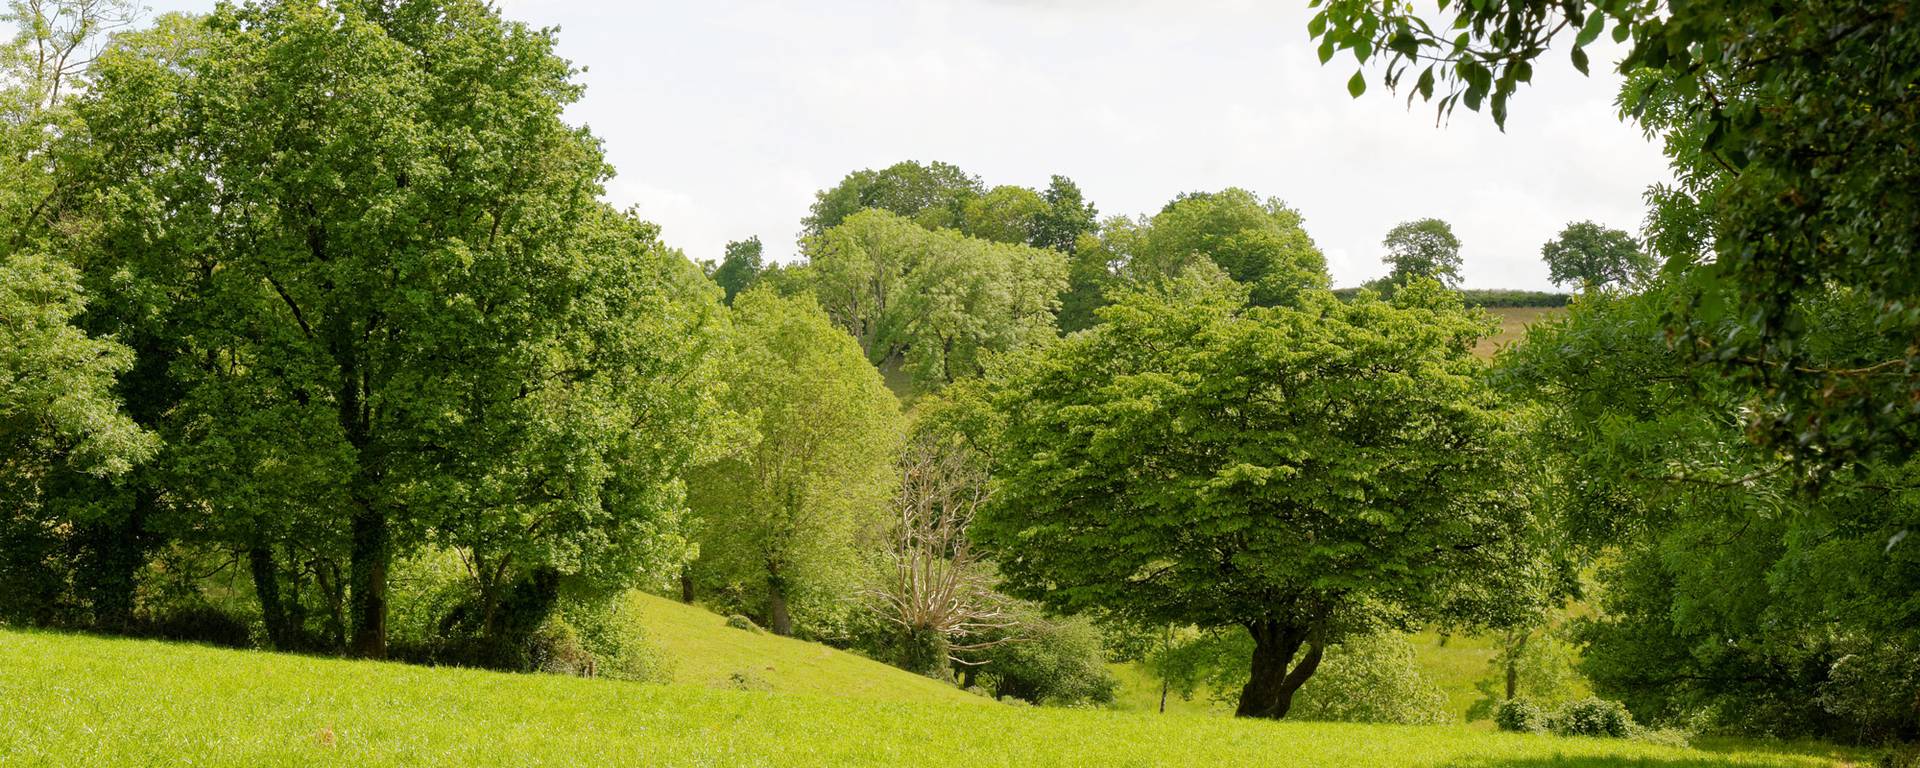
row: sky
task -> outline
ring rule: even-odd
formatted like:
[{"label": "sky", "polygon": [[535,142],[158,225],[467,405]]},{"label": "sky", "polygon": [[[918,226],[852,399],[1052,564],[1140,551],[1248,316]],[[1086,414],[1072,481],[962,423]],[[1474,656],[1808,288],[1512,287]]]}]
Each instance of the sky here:
[{"label": "sky", "polygon": [[[796,237],[815,193],[854,171],[908,160],[949,162],[993,184],[1043,187],[1052,173],[1070,176],[1105,215],[1152,213],[1178,193],[1238,186],[1283,200],[1304,214],[1306,229],[1325,253],[1336,285],[1354,285],[1383,273],[1380,239],[1397,222],[1433,216],[1450,222],[1462,243],[1466,287],[1549,289],[1538,249],[1570,221],[1590,220],[1637,233],[1647,185],[1671,178],[1658,147],[1615,116],[1618,49],[1593,48],[1592,78],[1573,70],[1563,50],[1551,51],[1513,102],[1504,134],[1483,114],[1462,110],[1440,123],[1431,106],[1389,93],[1371,68],[1368,92],[1356,101],[1345,88],[1357,64],[1344,54],[1322,67],[1306,32],[1306,0],[712,0],[500,0],[508,18],[559,29],[559,53],[584,69],[585,96],[567,114],[600,137],[617,172],[607,196],[662,226],[664,240],[697,259],[718,259],[726,242],[758,235],[775,261],[797,259]],[[210,9],[213,0],[148,0],[154,11]]]}]

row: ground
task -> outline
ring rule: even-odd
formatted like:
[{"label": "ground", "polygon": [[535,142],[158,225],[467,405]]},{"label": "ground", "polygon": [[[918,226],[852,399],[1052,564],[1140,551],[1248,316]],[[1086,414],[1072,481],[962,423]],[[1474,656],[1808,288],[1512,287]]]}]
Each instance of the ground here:
[{"label": "ground", "polygon": [[1565,308],[1527,307],[1497,307],[1486,310],[1499,320],[1500,325],[1495,335],[1481,341],[1475,348],[1476,355],[1489,359],[1501,348],[1517,340],[1523,336],[1527,326],[1542,319],[1552,318],[1565,313]]},{"label": "ground", "polygon": [[[1707,750],[1660,747],[1636,742],[1493,733],[1452,726],[1413,727],[1255,722],[1225,718],[1022,707],[961,695],[908,701],[890,698],[905,690],[898,672],[776,637],[710,654],[716,660],[745,648],[768,653],[776,674],[789,667],[788,689],[843,693],[742,691],[710,687],[692,662],[683,668],[692,679],[667,685],[338,660],[170,643],[0,630],[0,766],[146,766],[464,765],[833,766],[849,765],[1056,766],[1379,766],[1390,768],[1699,768],[1722,765],[1809,768],[1844,765],[1829,755],[1735,746]],[[726,647],[735,631],[709,614],[707,637]],[[676,633],[674,619],[658,632],[665,646]]]}]

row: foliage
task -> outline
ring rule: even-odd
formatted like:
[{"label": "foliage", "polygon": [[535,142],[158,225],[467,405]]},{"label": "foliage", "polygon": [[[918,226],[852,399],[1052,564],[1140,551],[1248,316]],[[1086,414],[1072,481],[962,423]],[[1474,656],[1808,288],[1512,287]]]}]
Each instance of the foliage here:
[{"label": "foliage", "polygon": [[879,525],[892,484],[892,462],[904,429],[897,402],[854,345],[808,297],[785,298],[761,289],[737,296],[733,309],[734,332],[722,366],[732,374],[722,402],[751,432],[736,439],[727,455],[692,472],[689,481],[693,507],[701,522],[697,575],[729,590],[776,634],[792,634],[796,611],[805,622],[809,611],[830,615],[847,609],[843,596],[852,595],[863,577],[854,549],[857,537]]},{"label": "foliage", "polygon": [[1460,242],[1447,222],[1433,217],[1400,223],[1392,228],[1381,242],[1386,252],[1382,260],[1389,266],[1388,285],[1398,286],[1415,277],[1435,280],[1450,288],[1457,287],[1461,277],[1459,273],[1461,267]]},{"label": "foliage", "polygon": [[856,339],[872,364],[905,366],[916,391],[931,391],[978,372],[991,355],[1042,343],[1054,336],[1053,313],[1066,279],[1065,257],[1057,252],[969,238],[950,231],[928,231],[899,216],[882,211],[868,211],[854,215],[806,244],[814,294],[833,321]]},{"label": "foliage", "polygon": [[735,241],[727,243],[722,261],[712,270],[711,279],[724,290],[724,301],[730,305],[738,294],[755,284],[764,268],[762,243],[756,235],[743,241]]},{"label": "foliage", "polygon": [[[1582,668],[1599,694],[1620,699],[1643,718],[1656,723],[1700,723],[1707,728],[1774,735],[1876,740],[1909,737],[1920,718],[1842,704],[1871,698],[1911,702],[1918,696],[1911,677],[1843,675],[1849,657],[1874,648],[1912,647],[1915,640],[1912,595],[1920,586],[1920,550],[1901,543],[1899,533],[1920,526],[1914,498],[1915,467],[1911,460],[1861,463],[1827,477],[1819,495],[1807,494],[1793,462],[1751,442],[1741,423],[1756,396],[1744,379],[1693,366],[1689,352],[1666,344],[1664,314],[1689,287],[1660,281],[1638,296],[1588,294],[1562,319],[1538,324],[1501,358],[1502,379],[1541,407],[1533,451],[1553,479],[1548,491],[1576,542],[1610,553],[1599,570],[1599,614],[1575,627],[1584,648]],[[1838,289],[1802,311],[1813,329],[1807,352],[1815,361],[1881,353],[1870,298]]]},{"label": "foliage", "polygon": [[739,614],[728,615],[726,622],[726,626],[751,633],[757,633],[761,631],[760,627],[749,617]]},{"label": "foliage", "polygon": [[1635,732],[1636,726],[1631,715],[1626,708],[1618,702],[1591,697],[1566,703],[1550,718],[1552,730],[1561,736],[1578,736],[1626,738]]},{"label": "foliage", "polygon": [[1115,246],[1107,261],[1121,264],[1130,283],[1147,287],[1183,276],[1192,265],[1207,261],[1247,288],[1249,302],[1257,306],[1278,306],[1297,302],[1303,293],[1328,287],[1325,258],[1303,228],[1303,217],[1277,198],[1261,199],[1245,189],[1229,188],[1219,192],[1182,194],[1145,222],[1117,222],[1121,231],[1102,239]]},{"label": "foliage", "polygon": [[1402,636],[1379,634],[1351,638],[1330,649],[1316,674],[1299,692],[1292,715],[1302,720],[1410,724],[1441,724],[1454,721],[1445,695],[1432,683],[1422,677],[1411,643]]},{"label": "foliage", "polygon": [[[1554,292],[1507,289],[1462,289],[1458,291],[1465,306],[1484,308],[1555,308],[1567,306],[1571,298],[1570,294]],[[1353,300],[1364,288],[1341,288],[1334,290],[1334,294],[1343,301]]]},{"label": "foliage", "polygon": [[1488,328],[1436,284],[1416,281],[1390,303],[1369,299],[1345,305],[1324,292],[1303,294],[1300,307],[1246,307],[1246,289],[1217,274],[1190,273],[1159,292],[1132,292],[1101,312],[1105,323],[1024,358],[1001,373],[991,400],[1004,415],[1004,431],[990,439],[997,494],[974,530],[992,548],[1013,592],[1064,610],[1104,609],[1142,625],[1242,626],[1256,641],[1252,677],[1241,700],[1241,713],[1279,717],[1329,645],[1376,627],[1440,618],[1499,623],[1515,608],[1508,579],[1538,578],[1534,513],[1506,490],[1509,428],[1469,349]]},{"label": "foliage", "polygon": [[1053,617],[1030,604],[1019,604],[1008,611],[1010,620],[1003,626],[986,628],[976,634],[980,639],[975,648],[958,648],[954,654],[965,663],[973,666],[964,670],[968,680],[976,675],[986,678],[996,697],[1049,705],[1064,706],[1111,703],[1118,683],[1107,668],[1102,633],[1085,617]]},{"label": "foliage", "polygon": [[[1682,224],[1686,236],[1653,240],[1670,273],[1685,274],[1693,289],[1666,324],[1691,363],[1736,377],[1758,396],[1744,416],[1758,438],[1821,473],[1863,456],[1907,456],[1920,441],[1920,406],[1910,396],[1920,372],[1920,347],[1909,344],[1920,329],[1920,198],[1908,193],[1920,185],[1920,104],[1913,98],[1914,74],[1908,63],[1920,57],[1920,20],[1905,3],[1847,0],[1783,4],[1712,0],[1681,5],[1607,0],[1505,0],[1443,3],[1432,22],[1430,8],[1357,0],[1314,0],[1319,10],[1308,25],[1324,64],[1342,49],[1385,66],[1385,84],[1437,102],[1443,115],[1462,102],[1474,111],[1487,104],[1496,123],[1505,124],[1509,101],[1554,40],[1572,36],[1569,54],[1578,70],[1588,69],[1587,48],[1605,32],[1631,46],[1617,64],[1637,85],[1622,98],[1622,114],[1664,138],[1678,185],[1653,189],[1654,224]],[[1869,308],[1875,354],[1839,361],[1817,361],[1807,341],[1821,329],[1804,321],[1803,306],[1833,290],[1855,291]],[[1356,72],[1348,87],[1356,96],[1366,88],[1364,73]]]},{"label": "foliage", "polygon": [[1047,204],[1038,193],[1028,188],[1010,185],[1001,185],[965,202],[959,230],[967,236],[1002,243],[1025,244],[1034,238],[1038,219],[1048,211]]},{"label": "foliage", "polygon": [[806,237],[819,237],[857,213],[872,209],[888,211],[928,229],[959,229],[965,220],[967,202],[982,195],[984,189],[980,180],[955,166],[937,161],[926,164],[904,161],[877,171],[869,169],[849,173],[836,187],[818,192],[809,214],[802,222]]},{"label": "foliage", "polygon": [[1542,733],[1550,730],[1551,725],[1549,712],[1529,699],[1516,697],[1501,701],[1493,713],[1493,720],[1497,728],[1503,731],[1527,733]]},{"label": "foliage", "polygon": [[1091,201],[1086,200],[1078,185],[1065,176],[1053,175],[1046,189],[1040,192],[1045,208],[1034,217],[1027,243],[1032,246],[1070,253],[1077,250],[1081,238],[1096,232],[1098,228],[1098,211]]},{"label": "foliage", "polygon": [[1611,286],[1630,286],[1643,282],[1650,277],[1655,265],[1629,233],[1605,227],[1590,221],[1582,221],[1568,224],[1556,237],[1542,246],[1542,257],[1549,267],[1549,279],[1557,285],[1568,285],[1585,290],[1599,289]]}]

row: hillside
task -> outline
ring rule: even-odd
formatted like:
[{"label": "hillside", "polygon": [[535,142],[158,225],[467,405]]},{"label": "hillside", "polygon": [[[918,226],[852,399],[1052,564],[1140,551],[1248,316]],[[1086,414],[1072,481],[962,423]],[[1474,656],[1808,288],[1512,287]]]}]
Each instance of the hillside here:
[{"label": "hillside", "polygon": [[751,688],[776,692],[843,696],[885,701],[946,701],[988,704],[987,700],[939,682],[876,661],[814,643],[726,627],[724,618],[705,609],[634,591],[630,598],[646,629],[648,640],[659,646],[671,663],[674,683],[716,688]]},{"label": "hillside", "polygon": [[1069,765],[1358,765],[1464,768],[1607,767],[1697,768],[1720,765],[1812,768],[1839,764],[1820,757],[1756,752],[1708,752],[1625,742],[1475,732],[1463,729],[1259,722],[942,702],[911,704],[803,693],[780,694],[336,660],[140,641],[3,630],[0,634],[0,765],[48,766],[539,765]]},{"label": "hillside", "polygon": [[1494,335],[1482,340],[1475,348],[1476,355],[1489,359],[1501,348],[1521,338],[1530,324],[1562,314],[1567,310],[1563,307],[1493,307],[1485,310],[1499,319],[1500,326]]}]

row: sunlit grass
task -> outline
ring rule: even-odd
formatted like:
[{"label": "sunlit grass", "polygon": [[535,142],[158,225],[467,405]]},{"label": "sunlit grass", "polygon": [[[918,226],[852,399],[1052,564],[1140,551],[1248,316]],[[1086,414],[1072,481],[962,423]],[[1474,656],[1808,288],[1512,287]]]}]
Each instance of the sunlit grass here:
[{"label": "sunlit grass", "polygon": [[1630,742],[1487,733],[1460,728],[1290,723],[1020,707],[969,701],[900,702],[804,693],[771,693],[420,667],[212,649],[198,646],[11,631],[0,633],[0,763],[8,766],[579,765],[765,765],[1362,766],[1462,768],[1785,766],[1835,766],[1827,757],[1739,749],[1711,753]]}]

